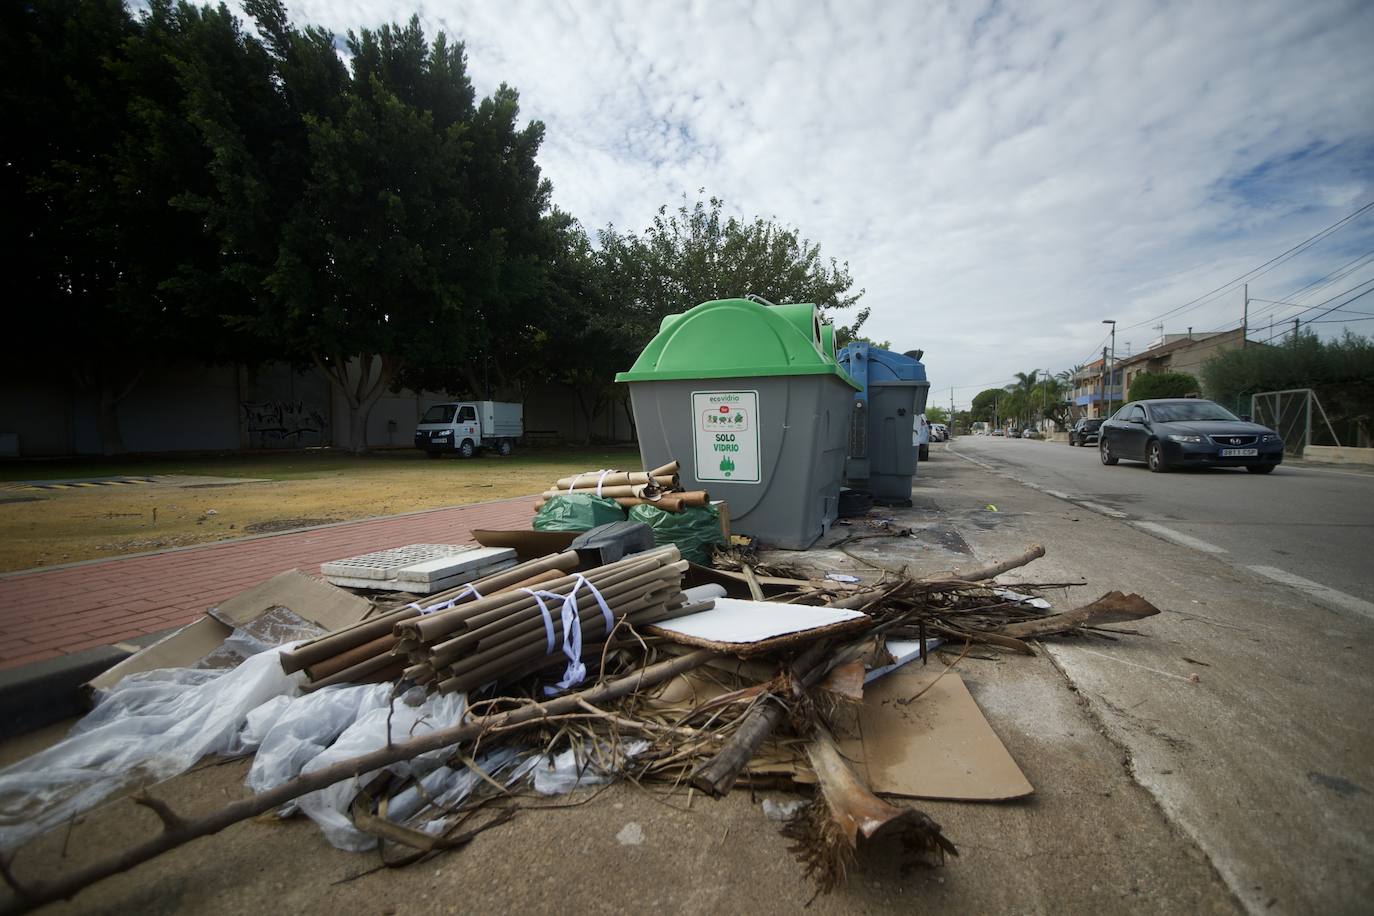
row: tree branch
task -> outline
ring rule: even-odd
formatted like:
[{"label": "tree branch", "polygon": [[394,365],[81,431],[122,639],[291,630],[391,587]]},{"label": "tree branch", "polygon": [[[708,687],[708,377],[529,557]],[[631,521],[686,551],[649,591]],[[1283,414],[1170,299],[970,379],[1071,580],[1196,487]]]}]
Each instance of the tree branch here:
[{"label": "tree branch", "polygon": [[131,800],[137,804],[148,808],[154,812],[162,822],[165,830],[170,831],[183,828],[186,824],[185,820],[175,813],[165,802],[150,795],[143,789],[130,796]]}]

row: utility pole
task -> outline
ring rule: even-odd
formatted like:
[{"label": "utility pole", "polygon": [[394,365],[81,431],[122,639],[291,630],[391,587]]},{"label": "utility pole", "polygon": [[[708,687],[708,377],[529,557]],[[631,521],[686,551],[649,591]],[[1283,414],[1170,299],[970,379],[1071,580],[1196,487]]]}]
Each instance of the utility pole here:
[{"label": "utility pole", "polygon": [[950,400],[949,429],[952,436],[955,427],[955,413],[954,390],[953,386],[951,386],[950,393]]},{"label": "utility pole", "polygon": [[1116,320],[1107,319],[1102,322],[1111,325],[1111,360],[1109,366],[1109,371],[1106,384],[1106,390],[1108,405],[1108,411],[1107,416],[1111,416],[1112,410],[1111,410],[1114,400],[1114,392],[1113,387],[1114,381],[1115,359],[1115,340]]},{"label": "utility pole", "polygon": [[1103,411],[1103,403],[1106,399],[1107,393],[1107,377],[1106,372],[1108,354],[1108,350],[1105,345],[1102,350],[1102,371],[1099,373],[1100,385],[1098,404],[1097,410],[1100,417],[1108,416]]},{"label": "utility pole", "polygon": [[1298,340],[1300,325],[1300,319],[1294,317],[1294,341]]},{"label": "utility pole", "polygon": [[1243,306],[1242,343],[1242,349],[1246,349],[1248,334],[1248,307],[1249,303],[1248,290],[1248,283],[1243,285],[1243,292],[1244,302]]}]

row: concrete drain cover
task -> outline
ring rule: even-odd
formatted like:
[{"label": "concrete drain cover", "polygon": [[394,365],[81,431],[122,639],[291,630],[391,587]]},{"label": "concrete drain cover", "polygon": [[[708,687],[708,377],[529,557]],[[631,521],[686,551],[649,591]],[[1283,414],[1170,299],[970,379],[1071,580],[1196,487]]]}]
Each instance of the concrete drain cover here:
[{"label": "concrete drain cover", "polygon": [[485,576],[516,564],[515,550],[508,548],[481,548],[471,545],[415,544],[375,552],[322,564],[321,573],[333,584],[346,587],[403,591],[429,594]]}]

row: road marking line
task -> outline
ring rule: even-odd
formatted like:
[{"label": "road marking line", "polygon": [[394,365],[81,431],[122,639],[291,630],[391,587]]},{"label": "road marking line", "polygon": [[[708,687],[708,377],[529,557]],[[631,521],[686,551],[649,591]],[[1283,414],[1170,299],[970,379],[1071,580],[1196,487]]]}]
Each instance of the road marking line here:
[{"label": "road marking line", "polygon": [[1126,513],[1113,509],[1091,501],[1083,500],[1078,503],[1084,507],[1116,519],[1125,519],[1128,517]]},{"label": "road marking line", "polygon": [[1274,567],[1256,565],[1246,567],[1251,571],[1273,580],[1307,592],[1320,601],[1325,601],[1370,619],[1374,620],[1374,604],[1316,582]]},{"label": "road marking line", "polygon": [[1152,522],[1138,521],[1133,523],[1137,527],[1155,534],[1165,539],[1190,548],[1204,552],[1216,554],[1228,553],[1225,549],[1158,524]]},{"label": "road marking line", "polygon": [[1122,664],[1130,666],[1163,676],[1183,681],[1187,683],[1192,683],[1190,678],[1168,672],[1155,668],[1126,660],[1112,655],[1084,648],[1080,646],[1066,646],[1062,647],[1056,646],[1055,656],[1059,656],[1061,652],[1080,652],[1089,654]]}]

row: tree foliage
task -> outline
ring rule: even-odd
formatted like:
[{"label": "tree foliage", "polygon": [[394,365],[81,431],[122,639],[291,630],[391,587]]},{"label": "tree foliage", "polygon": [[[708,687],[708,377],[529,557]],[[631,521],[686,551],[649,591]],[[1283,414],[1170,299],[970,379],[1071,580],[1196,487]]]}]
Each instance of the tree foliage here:
[{"label": "tree foliage", "polygon": [[256,62],[243,54],[238,24],[223,7],[201,9],[155,0],[137,21],[116,0],[34,0],[0,10],[0,105],[6,117],[0,202],[5,211],[5,273],[11,296],[25,305],[11,313],[11,333],[27,344],[15,353],[10,370],[60,366],[69,368],[73,387],[93,398],[104,452],[123,452],[115,411],[152,362],[187,356],[212,361],[247,357],[246,339],[227,332],[216,312],[218,284],[206,279],[221,277],[222,252],[205,230],[197,202],[212,187],[214,158],[196,114],[195,87],[209,78],[231,93],[248,90]]},{"label": "tree foliage", "polygon": [[[663,318],[711,300],[755,294],[771,302],[811,302],[832,313],[854,306],[864,291],[853,292],[849,266],[823,256],[819,245],[802,238],[798,230],[758,217],[748,221],[724,215],[724,201],[714,197],[680,205],[675,211],[664,206],[642,232],[622,232],[611,226],[597,232],[594,244],[575,223],[561,227],[564,243],[554,261],[554,272],[579,293],[569,297],[566,289],[555,292],[559,305],[538,337],[546,344],[538,362],[545,376],[567,384],[576,392],[586,428],[604,410],[618,404],[630,416],[626,389],[612,385],[615,372],[625,370],[657,332]],[[854,335],[870,314],[864,308],[847,327],[837,327],[837,343]]]},{"label": "tree foliage", "polygon": [[[10,368],[63,365],[97,401],[107,451],[120,450],[116,408],[148,365],[174,358],[242,362],[280,359],[321,368],[349,404],[352,447],[364,449],[367,414],[387,387],[437,388],[486,395],[552,379],[575,388],[588,421],[619,398],[611,381],[655,333],[663,316],[714,298],[755,294],[776,302],[812,302],[835,314],[860,301],[847,264],[824,256],[819,245],[773,219],[732,217],[714,196],[662,207],[641,232],[585,232],[573,217],[550,208],[551,189],[537,165],[544,125],[521,121],[518,93],[506,84],[480,99],[469,77],[463,44],[423,33],[418,20],[347,33],[342,43],[328,30],[293,24],[281,0],[242,0],[254,27],[247,30],[227,7],[149,0],[135,17],[117,0],[29,0],[0,6],[0,103],[11,128],[0,142],[0,204],[6,208],[4,255],[12,296],[23,302],[10,329],[26,345]],[[836,335],[841,342],[857,335],[869,313],[864,308]]]},{"label": "tree foliage", "polygon": [[1347,436],[1351,442],[1367,442],[1374,413],[1374,340],[1348,332],[1335,340],[1323,340],[1308,332],[1277,346],[1256,346],[1222,351],[1202,366],[1203,389],[1207,397],[1241,412],[1249,412],[1249,396],[1261,392],[1305,388],[1314,389],[1328,416],[1338,428],[1338,435]]},{"label": "tree foliage", "polygon": [[1002,388],[991,388],[979,392],[973,399],[969,413],[973,422],[992,422],[996,419],[1006,417],[1005,411],[999,408],[1006,402],[1007,392]]},{"label": "tree foliage", "polygon": [[1132,380],[1128,393],[1130,400],[1140,400],[1156,398],[1176,398],[1199,394],[1201,389],[1197,379],[1190,374],[1181,372],[1155,372],[1138,375]]}]

